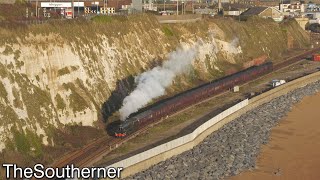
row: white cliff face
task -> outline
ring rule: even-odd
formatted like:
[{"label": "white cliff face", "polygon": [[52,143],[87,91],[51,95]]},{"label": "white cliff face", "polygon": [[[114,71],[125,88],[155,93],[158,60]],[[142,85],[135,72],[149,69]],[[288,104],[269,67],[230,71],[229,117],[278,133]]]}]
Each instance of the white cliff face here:
[{"label": "white cliff face", "polygon": [[[124,77],[129,73],[137,73],[140,68],[148,69],[148,63],[156,57],[168,54],[166,48],[167,44],[163,44],[162,49],[162,54],[155,54],[143,48],[142,41],[136,33],[132,33],[118,39],[114,39],[112,44],[108,42],[108,37],[100,35],[101,43],[96,47],[91,47],[85,43],[78,51],[68,44],[55,45],[55,41],[64,41],[58,35],[42,36],[32,36],[25,38],[31,42],[16,44],[7,44],[0,47],[0,52],[5,52],[0,55],[0,61],[2,74],[0,77],[5,91],[2,95],[1,100],[2,106],[12,109],[14,116],[7,117],[6,122],[1,123],[0,129],[2,136],[0,136],[0,151],[4,148],[5,142],[10,136],[10,128],[13,126],[20,131],[25,132],[27,129],[35,133],[42,138],[42,144],[49,145],[51,141],[45,130],[50,126],[57,128],[69,124],[79,124],[85,126],[93,126],[94,121],[97,121],[101,105],[108,97],[114,89],[116,83],[119,78]],[[220,69],[214,64],[217,57],[217,53],[223,53],[231,62],[235,54],[241,53],[241,48],[232,44],[234,42],[229,42],[217,39],[212,35],[205,40],[195,37],[187,42],[181,42],[180,46],[191,46],[197,42],[201,42],[196,59],[194,62],[194,67],[208,72],[208,65],[205,61],[209,61],[211,66],[218,70]],[[37,44],[42,43],[42,39],[47,39],[48,42],[44,48]],[[133,45],[126,42],[126,38],[130,40],[135,39],[137,43]],[[35,106],[31,105],[33,101],[41,101]],[[4,116],[6,112],[2,112],[0,115]],[[22,80],[17,81],[17,77]],[[96,56],[93,59],[91,55]]]},{"label": "white cliff face", "polygon": [[[6,146],[5,145],[4,139],[5,141],[6,137],[7,131],[6,133],[4,127],[0,127],[0,135],[1,133],[0,138],[0,151],[1,153]],[[3,116],[0,116],[1,119]]]},{"label": "white cliff face", "polygon": [[[156,28],[153,33],[157,33],[158,39],[153,43],[159,43],[156,51],[152,51],[148,48],[144,48],[147,39],[142,38],[136,31],[117,38],[112,37],[112,44],[106,35],[99,35],[100,42],[97,46],[91,42],[82,44],[78,49],[75,43],[63,43],[63,39],[57,34],[35,36],[31,34],[22,42],[13,44],[5,44],[0,46],[0,92],[0,102],[1,108],[10,109],[6,111],[0,111],[0,151],[4,150],[6,142],[14,139],[11,129],[13,128],[20,132],[27,133],[27,131],[33,132],[41,137],[43,145],[53,145],[52,137],[47,133],[49,127],[59,128],[69,124],[77,124],[85,126],[93,126],[94,122],[98,120],[101,106],[115,88],[118,80],[130,74],[137,74],[141,72],[141,68],[148,69],[151,61],[158,57],[166,58],[170,44],[161,42],[164,34]],[[211,34],[205,39],[196,36],[185,42],[181,42],[179,46],[191,46],[197,42],[201,42],[196,59],[193,64],[194,68],[208,72],[208,65],[219,71],[215,63],[218,53],[222,53],[226,59],[233,63],[233,58],[236,54],[241,53],[241,47],[226,41],[217,39]]]}]

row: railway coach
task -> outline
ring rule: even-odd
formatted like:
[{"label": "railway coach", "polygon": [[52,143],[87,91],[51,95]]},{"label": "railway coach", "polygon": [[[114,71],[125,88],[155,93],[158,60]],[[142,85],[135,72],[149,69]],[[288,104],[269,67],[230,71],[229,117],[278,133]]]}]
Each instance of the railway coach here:
[{"label": "railway coach", "polygon": [[257,78],[272,71],[273,70],[273,66],[272,62],[268,62],[258,66],[254,66],[239,72],[208,83],[202,85],[179,94],[173,97],[169,98],[165,100],[160,103],[156,104],[144,111],[131,116],[125,120],[115,125],[111,128],[113,132],[110,133],[116,137],[124,137],[142,128],[147,125],[159,120],[163,117],[165,117],[190,106],[193,105],[210,97],[221,93],[237,85],[240,85]]}]

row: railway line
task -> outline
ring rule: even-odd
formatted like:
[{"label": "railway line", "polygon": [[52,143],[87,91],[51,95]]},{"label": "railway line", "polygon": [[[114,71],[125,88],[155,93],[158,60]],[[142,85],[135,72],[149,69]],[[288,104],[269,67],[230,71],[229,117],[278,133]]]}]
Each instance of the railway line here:
[{"label": "railway line", "polygon": [[[118,139],[108,136],[99,138],[82,148],[64,156],[52,164],[51,167],[63,167],[69,164],[73,164],[77,167],[88,167],[93,166],[93,164],[97,162],[102,157],[106,155],[124,143],[145,131],[152,126],[161,122],[163,119],[147,126],[142,128],[134,133],[122,139]],[[313,49],[291,57],[286,59],[287,60],[278,63],[274,65],[274,70],[270,73],[272,73],[289,66],[299,62],[303,59],[308,57],[317,52],[320,51],[319,47]],[[263,77],[258,77],[261,78]],[[186,109],[182,110],[183,111]]]}]

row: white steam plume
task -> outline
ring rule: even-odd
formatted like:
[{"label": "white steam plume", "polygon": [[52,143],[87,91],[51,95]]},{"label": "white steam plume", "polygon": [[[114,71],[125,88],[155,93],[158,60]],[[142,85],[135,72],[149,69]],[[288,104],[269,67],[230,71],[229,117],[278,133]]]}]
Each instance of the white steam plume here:
[{"label": "white steam plume", "polygon": [[131,114],[138,111],[138,110],[146,105],[153,99],[162,95],[165,94],[165,88],[172,84],[173,79],[178,75],[184,73],[192,63],[196,56],[198,51],[198,42],[194,46],[187,48],[179,48],[175,51],[170,53],[168,56],[168,60],[161,66],[156,67],[148,71],[141,74],[135,78],[135,82],[137,85],[136,89],[132,92],[124,99],[123,104],[119,111],[120,113],[120,119],[124,120]]},{"label": "white steam plume", "polygon": [[135,82],[137,85],[136,89],[131,93],[124,99],[123,104],[119,111],[120,113],[120,119],[124,120],[131,114],[138,111],[138,110],[146,105],[153,99],[165,94],[165,89],[172,84],[173,79],[178,75],[183,73],[188,70],[188,68],[197,57],[204,53],[214,55],[211,57],[216,58],[215,54],[220,51],[224,51],[228,54],[237,54],[242,52],[241,48],[242,47],[238,46],[239,41],[237,37],[231,42],[226,42],[221,40],[217,40],[212,36],[212,42],[208,43],[204,43],[203,41],[199,41],[192,46],[191,47],[179,48],[175,51],[170,53],[168,56],[168,60],[161,66],[156,67],[148,71],[141,74],[135,78]]}]

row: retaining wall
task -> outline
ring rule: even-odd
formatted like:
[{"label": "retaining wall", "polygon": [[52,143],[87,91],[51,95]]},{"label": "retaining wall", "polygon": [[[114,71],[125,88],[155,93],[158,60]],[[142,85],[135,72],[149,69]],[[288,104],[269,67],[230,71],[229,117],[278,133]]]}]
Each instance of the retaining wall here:
[{"label": "retaining wall", "polygon": [[[196,145],[193,141],[196,138],[202,133],[212,126],[216,124],[220,121],[225,118],[231,114],[248,105],[248,99],[246,99],[224,111],[219,114],[206,122],[197,128],[191,133],[176,139],[163,144],[143,152],[113,164],[109,166],[112,167],[122,167],[126,168],[126,172],[124,173],[128,175],[132,172],[131,169],[129,174],[128,167],[129,167],[133,165],[138,165],[136,164],[143,162],[143,166],[143,167],[147,167],[153,164],[156,164],[153,162],[161,162],[159,161],[154,161],[153,159],[152,163],[147,163],[149,165],[146,165],[145,159],[146,160],[152,158],[161,154],[172,150],[183,145],[185,145],[184,149],[188,147],[186,145],[190,144],[189,149]],[[164,160],[175,155],[177,151],[175,151],[175,153],[164,154],[158,159],[160,160]],[[124,177],[124,174],[122,174],[122,177]],[[181,151],[182,152],[186,150]]]},{"label": "retaining wall", "polygon": [[183,152],[191,149],[197,145],[201,142],[209,135],[213,132],[217,130],[224,125],[240,116],[245,113],[273,99],[283,95],[293,90],[306,85],[313,82],[320,80],[320,72],[318,72],[308,75],[290,82],[269,91],[253,98],[249,100],[247,99],[224,111],[206,122],[200,126],[191,133],[174,140],[151,149],[118,162],[111,165],[108,167],[123,167],[125,168],[121,175],[124,177],[128,176],[148,168],[153,165],[165,160],[175,155],[177,155]]}]

